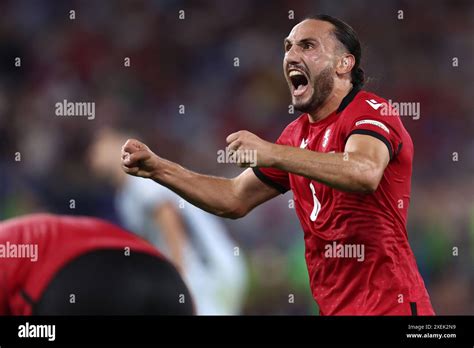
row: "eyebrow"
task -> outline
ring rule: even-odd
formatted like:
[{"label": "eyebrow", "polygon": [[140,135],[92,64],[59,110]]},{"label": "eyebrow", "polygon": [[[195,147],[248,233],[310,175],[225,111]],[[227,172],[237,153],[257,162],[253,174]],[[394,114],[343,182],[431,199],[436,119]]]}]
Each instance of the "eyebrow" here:
[{"label": "eyebrow", "polygon": [[[310,43],[308,42],[314,43],[318,43],[318,40],[317,40],[313,38],[306,38],[299,40],[298,43]],[[293,43],[287,38],[285,38],[284,41],[284,45],[288,44],[289,43]]]}]

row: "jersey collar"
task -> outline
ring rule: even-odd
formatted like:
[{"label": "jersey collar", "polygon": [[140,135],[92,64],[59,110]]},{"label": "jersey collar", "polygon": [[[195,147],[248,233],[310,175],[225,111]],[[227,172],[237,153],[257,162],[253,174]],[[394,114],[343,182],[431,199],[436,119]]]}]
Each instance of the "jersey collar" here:
[{"label": "jersey collar", "polygon": [[309,120],[309,116],[307,113],[307,121],[309,124],[311,128],[323,128],[325,127],[339,117],[340,112],[342,112],[353,100],[357,94],[361,89],[360,87],[355,87],[344,97],[336,111],[332,113],[322,120],[312,123]]},{"label": "jersey collar", "polygon": [[341,102],[341,103],[336,111],[337,114],[343,111],[355,97],[360,90],[362,88],[358,87],[354,87],[343,99]]}]

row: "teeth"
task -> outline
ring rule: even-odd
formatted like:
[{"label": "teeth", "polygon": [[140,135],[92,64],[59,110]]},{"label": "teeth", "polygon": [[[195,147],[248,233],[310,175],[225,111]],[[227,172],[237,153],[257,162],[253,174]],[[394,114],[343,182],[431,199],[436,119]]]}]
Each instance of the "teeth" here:
[{"label": "teeth", "polygon": [[299,75],[303,75],[304,74],[299,71],[295,70],[291,70],[289,73],[289,75],[290,77]]}]

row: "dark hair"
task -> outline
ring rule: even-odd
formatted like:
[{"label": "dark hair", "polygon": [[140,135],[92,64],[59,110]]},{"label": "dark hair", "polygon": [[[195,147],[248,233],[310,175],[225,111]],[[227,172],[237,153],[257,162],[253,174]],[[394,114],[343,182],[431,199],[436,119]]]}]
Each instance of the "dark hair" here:
[{"label": "dark hair", "polygon": [[361,56],[361,47],[359,39],[356,33],[353,28],[343,21],[329,15],[322,14],[306,18],[311,19],[325,21],[331,23],[335,27],[334,34],[337,39],[348,51],[351,54],[355,57],[355,64],[351,72],[351,78],[354,88],[358,87],[358,88],[362,87],[365,81],[365,75],[363,70],[360,66]]}]

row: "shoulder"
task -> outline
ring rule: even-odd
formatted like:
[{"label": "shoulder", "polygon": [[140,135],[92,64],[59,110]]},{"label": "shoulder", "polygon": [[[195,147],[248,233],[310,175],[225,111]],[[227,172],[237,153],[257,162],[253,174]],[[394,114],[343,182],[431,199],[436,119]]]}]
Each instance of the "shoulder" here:
[{"label": "shoulder", "polygon": [[390,106],[388,101],[384,98],[380,96],[370,92],[362,90],[356,96],[353,101],[347,107],[344,111],[344,113],[356,116],[363,115],[370,115],[379,116],[383,115],[383,110]]},{"label": "shoulder", "polygon": [[388,100],[376,94],[362,90],[356,96],[352,102],[343,110],[341,120],[350,127],[355,127],[368,124],[382,128],[384,131],[388,132],[387,128],[393,128],[401,130],[403,127],[398,111],[394,108]]},{"label": "shoulder", "polygon": [[401,120],[397,109],[393,107],[391,102],[373,93],[365,91],[360,91],[353,100],[343,111],[341,116],[342,134],[346,140],[353,134],[360,134],[373,136],[383,141],[389,149],[390,157],[398,154],[401,149],[402,143],[407,144],[403,147],[410,147],[411,141],[410,137]]}]

